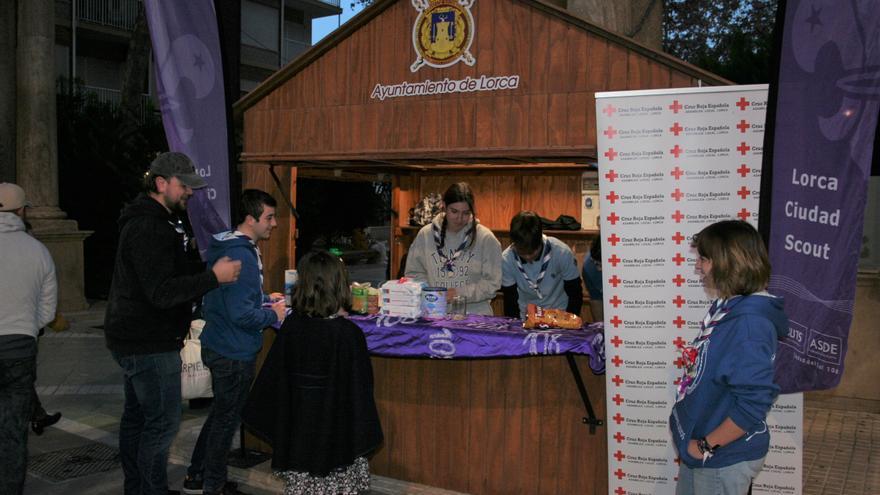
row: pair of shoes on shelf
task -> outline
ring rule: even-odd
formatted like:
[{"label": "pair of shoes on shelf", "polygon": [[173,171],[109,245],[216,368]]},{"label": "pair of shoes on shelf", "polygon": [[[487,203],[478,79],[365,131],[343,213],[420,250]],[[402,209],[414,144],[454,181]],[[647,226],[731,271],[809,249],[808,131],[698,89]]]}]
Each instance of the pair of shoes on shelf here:
[{"label": "pair of shoes on shelf", "polygon": [[193,477],[187,476],[183,483],[183,493],[187,495],[248,495],[238,489],[238,483],[227,481],[221,490],[213,492],[204,491],[203,484],[203,479],[200,477]]},{"label": "pair of shoes on shelf", "polygon": [[56,424],[60,419],[63,413],[57,412],[51,415],[45,414],[38,418],[31,421],[31,428],[33,432],[37,435],[42,435],[46,427]]}]

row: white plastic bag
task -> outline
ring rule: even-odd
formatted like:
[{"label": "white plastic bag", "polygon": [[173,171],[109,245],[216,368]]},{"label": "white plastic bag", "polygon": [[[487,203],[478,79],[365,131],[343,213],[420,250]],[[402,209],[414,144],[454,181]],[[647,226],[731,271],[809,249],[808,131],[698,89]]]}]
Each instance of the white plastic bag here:
[{"label": "white plastic bag", "polygon": [[201,345],[198,336],[204,323],[201,319],[192,322],[192,327],[184,342],[184,346],[181,352],[182,367],[181,372],[181,395],[183,400],[213,397],[211,374],[209,369],[201,360]]}]

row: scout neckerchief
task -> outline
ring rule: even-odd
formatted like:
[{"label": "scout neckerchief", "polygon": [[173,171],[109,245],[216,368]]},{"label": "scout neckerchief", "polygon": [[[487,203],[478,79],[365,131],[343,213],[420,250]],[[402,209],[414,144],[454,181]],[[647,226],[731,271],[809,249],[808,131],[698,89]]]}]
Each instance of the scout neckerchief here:
[{"label": "scout neckerchief", "polygon": [[536,281],[532,281],[524,269],[519,256],[517,254],[514,258],[517,267],[529,287],[536,292],[539,299],[543,299],[543,295],[539,288],[539,287],[545,276],[551,259],[551,245],[547,240],[546,236],[542,236],[543,250],[541,269]]},{"label": "scout neckerchief", "polygon": [[733,307],[744,298],[740,296],[735,296],[729,299],[716,299],[710,307],[700,326],[700,331],[695,340],[681,349],[682,355],[683,373],[680,379],[678,390],[676,396],[677,401],[682,399],[685,395],[688,387],[693,384],[697,374],[697,358],[700,352],[701,347],[705,344],[719,322],[730,312]]},{"label": "scout neckerchief", "polygon": [[466,232],[463,240],[459,247],[453,251],[452,255],[448,256],[443,252],[443,248],[441,246],[441,236],[440,229],[435,221],[432,224],[432,231],[438,256],[439,256],[444,269],[450,273],[455,272],[455,260],[461,255],[465,248],[469,245],[471,238],[474,234],[476,225],[476,220],[475,218]]}]

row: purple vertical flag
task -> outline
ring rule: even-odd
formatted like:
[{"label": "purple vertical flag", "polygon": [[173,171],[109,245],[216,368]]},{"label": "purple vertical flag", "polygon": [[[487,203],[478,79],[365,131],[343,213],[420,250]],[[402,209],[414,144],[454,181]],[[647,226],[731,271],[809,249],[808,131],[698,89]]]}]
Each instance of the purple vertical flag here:
[{"label": "purple vertical flag", "polygon": [[217,22],[212,0],[143,0],[152,40],[158,93],[166,136],[171,150],[186,153],[195,163],[198,171],[206,180],[208,187],[196,191],[188,206],[188,211],[201,251],[206,250],[211,235],[228,229],[230,225],[227,133],[224,89]]},{"label": "purple vertical flag", "polygon": [[772,188],[769,247],[773,272],[769,291],[785,298],[790,332],[778,348],[776,378],[785,393],[836,387],[842,377],[849,328],[852,322],[857,269],[862,236],[866,198],[880,98],[880,2],[861,0],[789,0],[781,15],[785,16],[779,67],[772,154]]}]

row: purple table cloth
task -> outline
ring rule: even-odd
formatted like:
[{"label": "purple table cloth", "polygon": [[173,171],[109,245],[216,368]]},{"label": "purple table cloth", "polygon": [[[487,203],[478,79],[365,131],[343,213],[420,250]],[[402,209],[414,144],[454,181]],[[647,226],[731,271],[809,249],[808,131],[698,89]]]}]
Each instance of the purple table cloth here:
[{"label": "purple table cloth", "polygon": [[435,320],[393,317],[377,315],[360,316],[355,315],[348,318],[364,331],[370,352],[375,355],[394,357],[423,357],[449,359],[464,358],[488,358],[551,355],[559,355],[568,353],[589,355],[591,370],[598,375],[605,372],[604,336],[601,323],[590,324],[578,330],[555,329],[543,330],[527,330],[522,327],[522,321],[517,319],[471,315],[462,320]]}]

